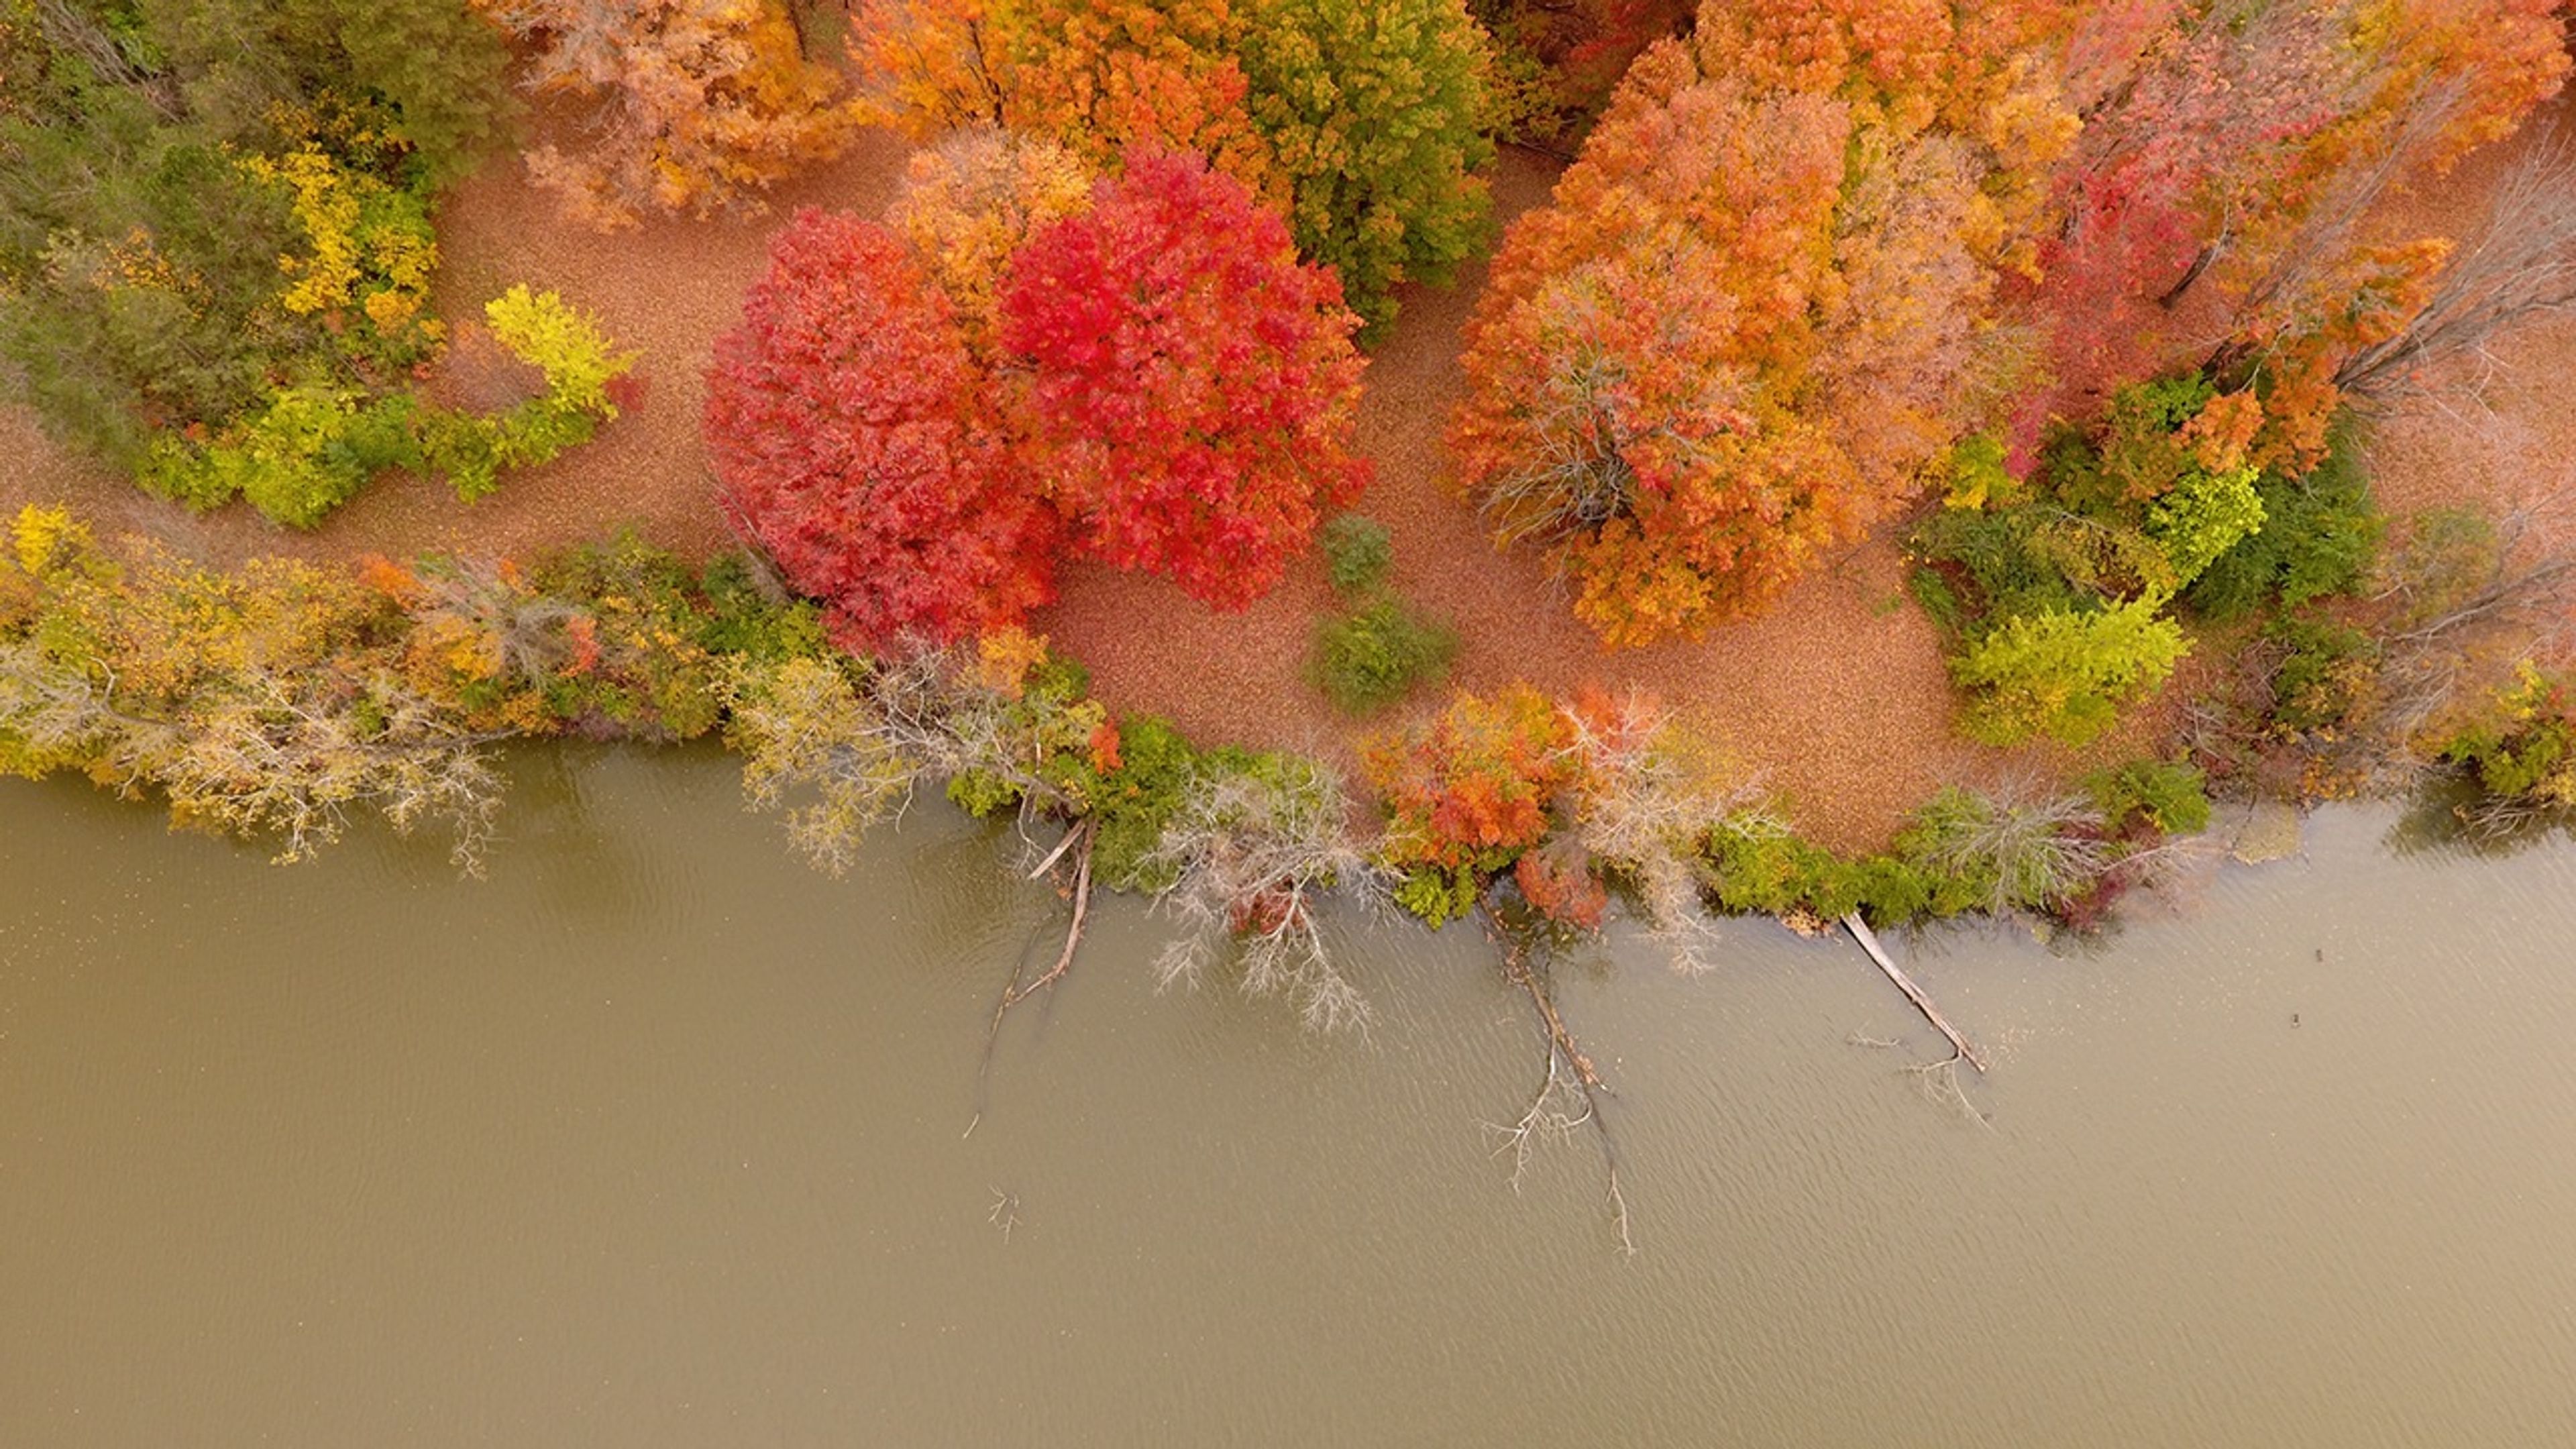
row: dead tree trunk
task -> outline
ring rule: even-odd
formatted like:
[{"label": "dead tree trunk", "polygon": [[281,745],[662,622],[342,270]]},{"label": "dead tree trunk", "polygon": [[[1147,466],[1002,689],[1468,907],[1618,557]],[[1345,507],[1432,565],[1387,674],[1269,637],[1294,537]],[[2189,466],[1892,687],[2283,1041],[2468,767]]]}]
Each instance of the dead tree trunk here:
[{"label": "dead tree trunk", "polygon": [[1032,873],[1033,879],[1050,871],[1069,849],[1076,851],[1075,879],[1072,891],[1072,918],[1058,959],[1044,974],[1024,984],[1021,980],[1021,963],[1016,961],[991,1017],[977,1076],[977,1106],[967,1131],[970,1135],[982,1114],[985,1089],[1001,1026],[1010,1009],[1057,982],[1067,973],[1079,947],[1091,891],[1093,848],[1096,832],[1095,822],[1087,819],[1075,825],[1061,844]]},{"label": "dead tree trunk", "polygon": [[[1047,972],[1025,984],[1019,983],[1017,968],[998,1003],[991,1023],[991,1033],[997,1034],[1004,1015],[1012,1007],[1054,984],[1066,974],[1078,949],[1091,891],[1093,848],[1096,833],[1093,823],[1087,820],[1076,827],[1069,841],[1078,840],[1072,918],[1059,958]],[[1039,875],[1052,867],[1057,855],[1039,867]]]},{"label": "dead tree trunk", "polygon": [[1937,1007],[1910,977],[1893,962],[1859,914],[1854,912],[1843,917],[1844,925],[1882,971],[1936,1028],[1952,1043],[1958,1054],[1982,1075],[1987,1071],[1986,1065],[1975,1049],[1943,1015]]}]

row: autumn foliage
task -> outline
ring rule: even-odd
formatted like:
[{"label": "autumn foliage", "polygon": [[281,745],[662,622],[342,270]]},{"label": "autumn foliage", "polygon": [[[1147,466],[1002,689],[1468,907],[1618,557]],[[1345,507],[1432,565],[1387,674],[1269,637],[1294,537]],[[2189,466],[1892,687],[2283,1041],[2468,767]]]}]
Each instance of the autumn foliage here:
[{"label": "autumn foliage", "polygon": [[1366,465],[1347,450],[1361,363],[1348,342],[1355,323],[1330,272],[1297,263],[1283,223],[1233,180],[1184,155],[1149,153],[1130,157],[1122,174],[1096,185],[1089,208],[1040,231],[1013,261],[1000,298],[1000,347],[1030,369],[1021,407],[1028,455],[1086,551],[1117,566],[1168,575],[1192,596],[1217,607],[1240,607],[1278,582],[1286,558],[1306,548],[1323,510],[1352,499],[1366,479]]},{"label": "autumn foliage", "polygon": [[1823,549],[1884,514],[1913,489],[1915,472],[1974,421],[1992,338],[1982,333],[1993,277],[1974,249],[1980,158],[1957,137],[1899,133],[1877,112],[1814,90],[1751,89],[1675,41],[1642,56],[1549,207],[1522,218],[1508,237],[1467,339],[1468,394],[1451,424],[1460,484],[1493,521],[1499,540],[1546,545],[1574,586],[1576,612],[1614,645],[1643,643],[1765,606]]},{"label": "autumn foliage", "polygon": [[1691,0],[1479,0],[1475,13],[1494,38],[1501,55],[1500,69],[1509,93],[1506,117],[1518,137],[1539,142],[1560,142],[1598,114],[1629,65],[1649,45],[1689,30],[1695,7]]},{"label": "autumn foliage", "polygon": [[2261,379],[2274,420],[2261,452],[2294,465],[2315,461],[2337,396],[2325,380],[2342,354],[2375,340],[2419,302],[2447,249],[2438,239],[2363,236],[2359,220],[2390,187],[2446,168],[2469,148],[2501,137],[2561,85],[2569,64],[2557,0],[2290,0],[2246,11],[2174,3],[2092,7],[2073,43],[2089,65],[2088,124],[2056,183],[2059,224],[2047,241],[2033,311],[2051,327],[2055,368],[2103,397],[2121,383],[2205,361]]},{"label": "autumn foliage", "polygon": [[2424,307],[2452,250],[2443,239],[2377,236],[2364,223],[2379,198],[2510,129],[2561,84],[2569,62],[2557,0],[2009,0],[1970,6],[1912,0],[1702,0],[1690,39],[1656,42],[1637,58],[1549,205],[1514,225],[1467,339],[1468,394],[1450,428],[1460,484],[1504,541],[1543,546],[1572,586],[1576,611],[1612,645],[1643,643],[1765,607],[1818,555],[1947,477],[1951,449],[1993,431],[2014,474],[2028,472],[2051,415],[2086,423],[2123,384],[2199,367],[2248,401],[2252,460],[2299,471],[2321,456],[2345,359],[2395,338]]},{"label": "autumn foliage", "polygon": [[1037,230],[1087,207],[1096,170],[1056,142],[979,124],[958,130],[936,147],[911,157],[902,191],[887,218],[955,309],[971,349],[987,353],[993,340],[997,287],[1011,259]]},{"label": "autumn foliage", "polygon": [[1435,924],[1471,909],[1486,877],[1511,866],[1515,858],[1547,836],[1555,796],[1572,777],[1576,764],[1573,729],[1555,705],[1526,684],[1514,684],[1488,698],[1460,692],[1446,709],[1407,731],[1373,741],[1363,755],[1363,769],[1387,816],[1380,857],[1411,882],[1399,899]]},{"label": "autumn foliage", "polygon": [[848,43],[869,115],[924,139],[978,121],[1056,140],[1096,166],[1110,165],[1128,146],[1195,150],[1258,192],[1277,185],[1268,145],[1253,127],[1246,103],[1250,85],[1236,57],[1246,19],[1222,0],[855,0]]},{"label": "autumn foliage", "polygon": [[643,212],[704,214],[745,201],[751,194],[805,165],[838,153],[856,118],[840,98],[838,74],[808,58],[785,0],[473,0],[474,5],[528,45],[528,89],[578,108],[586,143],[570,151],[547,143],[527,157],[536,181],[560,192],[573,214],[603,227],[632,225]]},{"label": "autumn foliage", "polygon": [[1159,573],[1214,607],[1239,607],[1270,589],[1328,509],[1351,499],[1367,475],[1348,443],[1361,363],[1331,273],[1297,263],[1283,221],[1194,157],[1149,152],[1076,194],[1081,168],[1057,148],[987,132],[966,136],[926,160],[889,228],[843,214],[802,212],[774,243],[770,273],[751,290],[742,326],[719,342],[704,424],[708,447],[738,527],[771,555],[795,585],[827,602],[848,640],[882,647],[911,636],[945,641],[1009,626],[1050,597],[1055,563],[1065,544],[1120,567]]},{"label": "autumn foliage", "polygon": [[1373,325],[1394,316],[1390,289],[1409,279],[1441,280],[1481,239],[1488,201],[1476,171],[1490,157],[1487,40],[1460,0],[857,0],[848,37],[864,109],[924,141],[963,126],[994,125],[1059,144],[1091,167],[1112,168],[1126,152],[1194,151],[1288,218],[1302,255],[1340,269],[1349,302]]},{"label": "autumn foliage", "polygon": [[717,342],[704,428],[729,513],[801,591],[827,602],[837,623],[856,639],[885,641],[916,634],[947,641],[1009,623],[1051,597],[1056,514],[1024,484],[1008,443],[991,420],[950,307],[892,232],[854,217],[808,210],[799,213],[773,242],[771,271],[748,293],[742,324]]}]

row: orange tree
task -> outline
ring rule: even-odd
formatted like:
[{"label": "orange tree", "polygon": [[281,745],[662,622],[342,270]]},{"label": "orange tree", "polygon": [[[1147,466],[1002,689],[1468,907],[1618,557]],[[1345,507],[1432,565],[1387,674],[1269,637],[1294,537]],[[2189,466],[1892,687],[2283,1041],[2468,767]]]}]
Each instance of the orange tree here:
[{"label": "orange tree", "polygon": [[998,297],[999,349],[1019,372],[1018,425],[1029,462],[1070,521],[1078,547],[1119,567],[1165,574],[1200,602],[1239,608],[1277,583],[1288,557],[1306,547],[1323,511],[1356,497],[1368,469],[1348,448],[1362,362],[1349,341],[1356,324],[1330,271],[1298,264],[1284,224],[1238,183],[1192,156],[1132,152],[1121,174],[1095,184],[1089,208],[1038,231],[1013,260]]},{"label": "orange tree", "polygon": [[1995,200],[2051,143],[2052,123],[1962,134],[1940,124],[1951,95],[1977,94],[1976,116],[2047,107],[1976,71],[1977,88],[1939,71],[1944,88],[1919,105],[1894,86],[1872,91],[1866,50],[1820,70],[1779,68],[1735,29],[1711,27],[1694,47],[1665,41],[1640,58],[1547,207],[1524,217],[1509,234],[1466,340],[1467,391],[1449,430],[1463,491],[1485,511],[1500,541],[1541,544],[1574,585],[1576,611],[1612,646],[1643,643],[1767,606],[1826,545],[1853,534],[1911,493],[1920,470],[1984,417],[2008,354],[1989,323],[1995,268],[2013,260],[2007,215]]},{"label": "orange tree", "polygon": [[1195,150],[1257,192],[1278,185],[1268,145],[1254,128],[1245,104],[1250,86],[1236,57],[1246,19],[1223,0],[854,0],[848,45],[859,76],[861,102],[871,116],[923,139],[978,120],[1053,139],[1096,166],[1109,165],[1130,145]]},{"label": "orange tree", "polygon": [[797,589],[824,601],[845,640],[882,645],[911,634],[946,641],[1013,623],[1051,597],[1057,519],[1016,470],[1008,442],[986,417],[982,375],[972,366],[948,304],[893,233],[858,218],[807,209],[774,240],[770,270],[749,292],[741,325],[717,341],[703,430],[735,526],[765,549]]},{"label": "orange tree", "polygon": [[1363,769],[1388,818],[1379,857],[1402,876],[1396,900],[1436,926],[1472,910],[1487,880],[1547,837],[1556,799],[1578,771],[1575,730],[1567,715],[1527,684],[1513,684],[1488,699],[1460,691],[1445,710],[1401,733],[1373,740],[1363,753]]},{"label": "orange tree", "polygon": [[472,0],[476,7],[528,45],[528,87],[541,96],[569,98],[585,108],[586,145],[569,152],[548,143],[529,155],[529,168],[539,182],[562,193],[572,213],[603,227],[631,226],[643,211],[709,213],[841,149],[855,118],[835,97],[841,83],[833,70],[805,56],[798,28],[784,0]]}]

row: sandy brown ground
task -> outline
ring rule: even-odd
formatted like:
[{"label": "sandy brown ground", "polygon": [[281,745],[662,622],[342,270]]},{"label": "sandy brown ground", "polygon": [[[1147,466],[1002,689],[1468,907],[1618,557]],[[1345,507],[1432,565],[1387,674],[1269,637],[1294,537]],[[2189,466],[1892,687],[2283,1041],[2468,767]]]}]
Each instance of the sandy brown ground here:
[{"label": "sandy brown ground", "polygon": [[[1764,619],[1712,629],[1704,638],[1609,655],[1573,617],[1536,559],[1493,552],[1470,509],[1445,492],[1441,426],[1460,385],[1459,335],[1484,276],[1477,265],[1446,290],[1411,289],[1392,337],[1369,362],[1359,441],[1378,467],[1374,490],[1358,505],[1395,532],[1397,589],[1455,624],[1465,640],[1454,680],[1480,690],[1519,678],[1556,693],[1588,684],[1645,690],[1734,750],[1816,840],[1848,849],[1875,846],[1940,783],[2066,772],[2077,760],[2052,748],[2003,753],[1961,743],[1937,640],[1925,617],[1904,600],[1895,524],[1827,559]],[[647,398],[594,443],[468,507],[430,482],[388,479],[309,535],[274,528],[240,506],[205,519],[155,501],[45,442],[23,413],[0,409],[0,501],[71,500],[113,531],[146,531],[218,563],[269,550],[340,559],[364,552],[522,554],[633,524],[655,541],[698,555],[727,545],[696,433],[706,357],[764,260],[766,236],[783,210],[807,203],[875,213],[892,195],[906,149],[894,136],[871,132],[840,162],[778,192],[772,215],[707,222],[665,221],[606,237],[567,223],[505,163],[463,186],[442,218],[444,312],[460,317],[514,280],[559,289],[642,355]],[[1347,763],[1362,729],[1336,717],[1301,677],[1312,629],[1333,604],[1316,561],[1305,560],[1280,590],[1238,615],[1216,615],[1159,581],[1077,566],[1035,626],[1093,668],[1096,690],[1117,708],[1167,714],[1199,739],[1311,750]],[[2576,347],[2574,324],[2529,332],[2499,352],[2478,426],[2460,426],[2453,403],[2414,403],[2386,422],[2377,452],[2380,485],[2394,510],[2564,481],[2576,417],[2576,379],[2552,363]],[[1553,167],[1508,153],[1493,176],[1502,218],[1543,201]],[[2171,711],[2151,708],[2084,758],[2114,758],[2151,744]],[[2471,194],[2492,171],[2465,167],[2454,187]]]}]

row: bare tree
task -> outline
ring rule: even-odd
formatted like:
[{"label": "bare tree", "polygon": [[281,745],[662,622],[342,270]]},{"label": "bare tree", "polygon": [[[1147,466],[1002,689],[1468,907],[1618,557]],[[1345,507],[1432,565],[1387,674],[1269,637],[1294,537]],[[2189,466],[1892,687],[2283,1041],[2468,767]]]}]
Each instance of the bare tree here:
[{"label": "bare tree", "polygon": [[1143,870],[1168,881],[1157,902],[1187,927],[1156,963],[1162,985],[1197,981],[1222,952],[1231,950],[1247,995],[1285,995],[1310,1029],[1366,1028],[1371,1008],[1341,970],[1325,938],[1317,908],[1323,895],[1337,888],[1365,902],[1383,899],[1384,880],[1347,828],[1348,802],[1335,775],[1321,766],[1296,761],[1250,770],[1204,761],[1194,766],[1177,808]]},{"label": "bare tree", "polygon": [[2494,662],[2550,654],[2565,645],[2576,626],[2576,542],[2568,526],[2576,506],[2562,486],[2489,522],[2462,511],[2418,516],[2412,536],[2385,563],[2386,578],[2376,598],[2394,612],[2400,624],[2384,641],[2377,729],[2392,761],[2405,763],[2404,746],[2449,710],[2472,680],[2492,678]]},{"label": "bare tree", "polygon": [[1697,974],[1713,965],[1707,954],[1716,930],[1697,902],[1703,873],[1698,846],[1710,830],[1745,820],[1758,795],[1753,779],[1691,732],[1672,728],[1665,715],[1640,695],[1631,695],[1605,715],[1574,709],[1562,710],[1583,763],[1570,834],[1592,861],[1628,884],[1653,939],[1666,948],[1676,969]]},{"label": "bare tree", "polygon": [[2427,302],[2395,335],[2357,351],[2339,367],[2333,381],[2348,394],[2381,398],[2418,384],[2432,366],[2481,351],[2496,334],[2519,324],[2576,307],[2576,147],[2565,132],[2551,131],[2528,144],[2498,188],[2483,226],[2449,257]]},{"label": "bare tree", "polygon": [[2080,895],[2115,864],[2101,812],[2082,796],[2053,794],[2033,778],[2006,781],[1991,796],[1949,787],[1924,808],[1919,824],[1924,868],[1937,874],[1991,880],[1988,912],[1998,917]]}]

